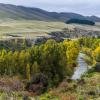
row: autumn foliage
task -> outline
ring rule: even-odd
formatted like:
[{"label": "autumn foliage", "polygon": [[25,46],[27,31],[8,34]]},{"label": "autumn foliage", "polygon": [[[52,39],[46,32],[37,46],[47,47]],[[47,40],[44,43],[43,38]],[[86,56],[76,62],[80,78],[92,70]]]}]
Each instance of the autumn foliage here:
[{"label": "autumn foliage", "polygon": [[79,51],[79,43],[76,41],[66,41],[59,43],[58,43],[54,40],[50,39],[52,40],[49,40],[45,43],[41,45],[34,45],[33,47],[26,49],[28,50],[14,51],[15,52],[11,51],[1,50],[0,53],[0,75],[6,75],[11,76],[18,75],[25,79],[29,80],[33,77],[40,73],[44,74],[47,78],[49,83],[55,85],[56,85],[60,82],[66,77],[64,76],[68,76],[72,75],[75,65],[76,67],[77,61],[76,61]]}]

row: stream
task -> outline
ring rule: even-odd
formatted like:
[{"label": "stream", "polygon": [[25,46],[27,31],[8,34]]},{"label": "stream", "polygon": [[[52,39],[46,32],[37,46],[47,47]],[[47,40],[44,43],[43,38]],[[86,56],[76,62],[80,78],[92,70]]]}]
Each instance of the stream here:
[{"label": "stream", "polygon": [[80,52],[77,60],[78,61],[78,65],[75,69],[75,71],[72,77],[73,81],[74,80],[80,79],[83,74],[84,76],[85,71],[86,73],[88,69],[88,64],[85,62],[83,58],[85,57],[85,54],[81,53]]}]

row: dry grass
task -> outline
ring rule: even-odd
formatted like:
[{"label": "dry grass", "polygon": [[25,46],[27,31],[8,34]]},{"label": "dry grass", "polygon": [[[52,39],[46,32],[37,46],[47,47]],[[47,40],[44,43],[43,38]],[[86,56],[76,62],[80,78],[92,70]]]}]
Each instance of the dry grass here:
[{"label": "dry grass", "polygon": [[43,21],[27,20],[16,20],[18,21],[13,20],[11,21],[1,21],[0,24],[0,39],[7,39],[12,37],[8,35],[14,35],[21,36],[22,39],[22,37],[27,38],[34,38],[38,36],[45,36],[49,35],[47,33],[55,31],[61,31],[66,28],[70,30],[73,30],[75,27],[78,28],[86,30],[99,31],[100,31],[100,25],[98,22],[95,26],[83,25],[77,25],[73,24],[69,25],[70,24],[66,24],[63,22],[47,22]]},{"label": "dry grass", "polygon": [[0,77],[0,91],[6,92],[9,91],[22,91],[24,89],[24,85],[21,80],[17,77],[10,77],[6,76],[4,77]]},{"label": "dry grass", "polygon": [[20,36],[26,38],[34,38],[38,36],[44,36],[48,35],[47,33],[54,31],[60,31],[64,29],[65,28],[72,29],[74,28],[73,25],[68,25],[62,22],[50,22],[38,21],[26,20],[23,20],[19,21],[12,21],[0,22],[0,39],[7,39],[12,37],[8,35],[15,35]]}]

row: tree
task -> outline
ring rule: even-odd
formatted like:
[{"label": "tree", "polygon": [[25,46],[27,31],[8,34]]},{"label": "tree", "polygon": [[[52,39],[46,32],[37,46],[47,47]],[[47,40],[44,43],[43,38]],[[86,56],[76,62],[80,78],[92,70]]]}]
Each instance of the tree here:
[{"label": "tree", "polygon": [[71,67],[76,67],[77,61],[76,61],[78,56],[80,47],[78,42],[76,41],[64,41],[64,44],[68,45],[67,46],[66,54],[67,58],[67,65]]},{"label": "tree", "polygon": [[94,58],[96,62],[100,62],[100,46],[96,48],[93,52],[93,58]]},{"label": "tree", "polygon": [[27,78],[30,82],[31,77],[30,72],[31,74],[30,68],[30,64],[27,64],[26,69],[26,80]]},{"label": "tree", "polygon": [[43,74],[47,76],[50,84],[53,85],[55,84],[56,85],[61,81],[64,79],[66,71],[66,57],[64,52],[66,52],[62,50],[64,49],[60,47],[62,46],[58,43],[55,42],[57,41],[50,39],[52,40],[48,40],[45,44],[40,46],[40,51],[41,53],[40,60],[39,64],[40,62],[40,70]]},{"label": "tree", "polygon": [[80,19],[71,19],[65,22],[68,24],[73,23],[80,24],[84,24],[91,25],[95,25],[95,22],[88,20],[86,20],[82,19],[84,20]]},{"label": "tree", "polygon": [[40,73],[40,67],[36,61],[35,61],[33,65],[32,66],[32,76],[38,74],[36,73]]}]

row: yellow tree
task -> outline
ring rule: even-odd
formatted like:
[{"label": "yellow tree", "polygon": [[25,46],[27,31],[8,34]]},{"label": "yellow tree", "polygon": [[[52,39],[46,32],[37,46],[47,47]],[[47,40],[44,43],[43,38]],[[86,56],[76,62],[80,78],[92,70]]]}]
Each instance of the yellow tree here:
[{"label": "yellow tree", "polygon": [[100,62],[100,46],[98,47],[94,50],[92,54],[94,59],[96,62]]},{"label": "yellow tree", "polygon": [[67,52],[66,50],[67,62],[68,66],[75,67],[76,67],[77,61],[76,61],[78,56],[80,47],[78,42],[76,41],[69,41],[67,44]]}]

